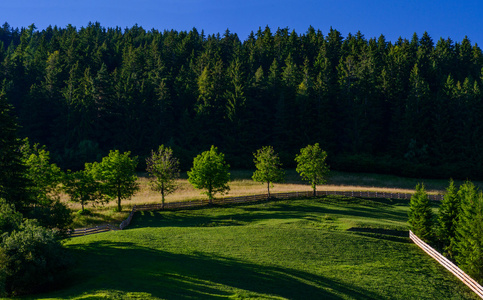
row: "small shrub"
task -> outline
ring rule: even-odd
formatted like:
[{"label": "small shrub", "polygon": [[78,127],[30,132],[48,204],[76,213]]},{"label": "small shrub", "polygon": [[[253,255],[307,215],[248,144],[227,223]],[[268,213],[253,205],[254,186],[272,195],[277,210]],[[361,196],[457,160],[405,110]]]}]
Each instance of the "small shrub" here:
[{"label": "small shrub", "polygon": [[333,216],[327,214],[322,217],[324,221],[325,220],[328,221],[333,221],[337,219]]},{"label": "small shrub", "polygon": [[6,232],[10,232],[18,228],[22,221],[22,214],[16,211],[14,205],[8,204],[4,199],[0,198],[0,234]]},{"label": "small shrub", "polygon": [[31,220],[25,220],[18,229],[9,234],[5,233],[2,237],[0,256],[0,292],[13,296],[42,291],[54,284],[56,275],[69,265],[69,260],[64,251],[55,233],[51,230],[40,226],[35,222]]},{"label": "small shrub", "polygon": [[82,210],[82,209],[76,212],[78,213],[76,214],[81,215],[91,215],[91,211],[87,209]]},{"label": "small shrub", "polygon": [[60,200],[56,200],[42,206],[38,206],[30,210],[26,217],[30,219],[36,219],[39,223],[39,225],[51,229],[55,228],[65,232],[71,227],[73,221],[73,217],[70,208],[64,203],[60,202]]}]

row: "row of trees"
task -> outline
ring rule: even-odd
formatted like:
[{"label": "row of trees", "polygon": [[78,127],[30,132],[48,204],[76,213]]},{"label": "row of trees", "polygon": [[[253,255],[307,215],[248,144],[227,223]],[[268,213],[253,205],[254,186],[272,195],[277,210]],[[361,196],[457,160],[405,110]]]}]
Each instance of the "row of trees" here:
[{"label": "row of trees", "polygon": [[[85,169],[67,175],[65,185],[65,191],[71,196],[71,200],[81,203],[83,212],[84,205],[90,202],[102,202],[117,197],[119,212],[121,208],[121,200],[129,198],[138,190],[137,179],[134,173],[138,158],[130,158],[130,151],[122,154],[117,150],[110,152],[109,156],[102,159],[101,163],[85,163]],[[210,150],[205,151],[194,158],[192,167],[188,174],[188,181],[197,189],[203,190],[202,194],[206,194],[211,204],[215,194],[224,194],[230,190],[228,183],[230,179],[229,165],[225,160],[225,155],[219,151],[215,146],[211,146]],[[150,156],[146,159],[147,171],[150,175],[151,189],[160,192],[163,206],[165,202],[165,197],[177,189],[177,180],[180,174],[179,161],[174,155],[171,148],[161,145],[157,151],[152,150]],[[329,170],[326,161],[327,154],[316,144],[304,147],[296,158],[298,166],[297,170],[304,179],[310,182],[315,195],[317,185],[326,182]],[[253,180],[267,184],[268,197],[270,197],[270,188],[274,182],[284,182],[284,172],[278,155],[271,146],[265,146],[254,153],[254,159],[256,170],[253,175]]]},{"label": "row of trees", "polygon": [[443,200],[439,208],[439,213],[436,217],[432,211],[430,203],[423,185],[417,185],[415,194],[410,199],[409,223],[412,231],[422,239],[433,244],[442,250],[444,255],[456,262],[460,268],[475,279],[481,282],[483,278],[483,192],[479,191],[472,182],[467,181],[458,188],[454,184],[453,180],[451,180]]},{"label": "row of trees", "polygon": [[[235,168],[249,168],[252,159],[250,154],[265,145],[272,145],[279,151],[281,163],[294,168],[293,158],[300,146],[323,141],[333,168],[355,171],[376,171],[418,176],[427,175],[445,177],[455,176],[469,178],[482,177],[482,129],[483,102],[481,93],[483,58],[481,49],[467,38],[457,42],[447,39],[434,40],[426,33],[388,43],[384,36],[368,39],[360,32],[343,37],[336,29],[324,33],[311,27],[303,34],[284,28],[260,28],[242,40],[232,32],[208,36],[194,29],[189,32],[146,30],[138,26],[124,29],[102,27],[98,22],[84,27],[49,27],[39,32],[34,25],[18,30],[6,24],[0,28],[0,82],[22,125],[21,135],[48,147],[55,162],[64,169],[83,169],[83,162],[93,162],[108,154],[110,149],[128,150],[141,157],[149,157],[149,150],[163,144],[172,148],[180,158],[181,168],[188,171],[190,159],[214,144],[224,150],[228,162]],[[139,167],[144,170],[142,158]]]},{"label": "row of trees", "polygon": [[[28,139],[20,140],[16,136],[17,124],[11,113],[12,106],[6,102],[4,93],[0,93],[0,130],[2,134],[0,141],[0,218],[0,297],[26,294],[54,287],[62,271],[70,266],[70,261],[63,250],[60,240],[72,222],[72,215],[70,209],[58,199],[61,192],[67,193],[73,201],[81,203],[83,211],[86,203],[110,201],[117,198],[118,210],[121,210],[121,201],[132,196],[138,189],[135,172],[137,157],[131,158],[129,152],[112,151],[98,162],[86,163],[83,170],[63,172],[56,164],[50,162],[50,155],[45,146],[31,145]],[[213,145],[210,150],[202,153],[195,158],[189,176],[190,181],[197,189],[205,189],[211,201],[213,194],[228,191],[229,166],[225,161],[224,154],[219,152]],[[179,177],[179,160],[173,156],[172,148],[162,146],[156,151],[152,151],[146,162],[147,170],[151,176],[153,189],[160,191],[163,197],[176,189],[175,179]],[[266,161],[263,167],[257,165],[257,175],[253,177],[259,181],[270,183],[282,179],[279,160],[272,147],[265,147],[255,154],[255,161]],[[312,152],[314,160],[305,157],[303,165],[322,163],[321,169],[315,171],[312,181],[321,183],[321,170],[324,177],[329,169],[325,164],[326,153],[316,144],[305,149],[318,149]],[[306,156],[303,148],[299,157]],[[273,173],[274,168],[279,171]],[[313,170],[318,169],[312,165]]]},{"label": "row of trees", "polygon": [[[210,204],[215,193],[223,193],[229,190],[229,186],[227,184],[229,180],[229,166],[225,161],[223,153],[218,153],[217,148],[212,146],[210,150],[198,155],[194,160],[192,169],[188,173],[188,180],[196,189],[206,189],[205,194],[210,198]],[[306,180],[311,184],[315,197],[317,185],[326,183],[329,170],[329,168],[326,162],[327,153],[317,143],[314,145],[309,145],[301,149],[295,160],[297,163],[297,172]],[[264,146],[254,154],[254,161],[256,169],[252,177],[254,181],[266,183],[268,196],[270,199],[270,188],[276,182],[283,182],[285,174],[279,156],[274,150],[272,146]]]},{"label": "row of trees", "polygon": [[[1,140],[0,151],[4,154],[1,158],[0,197],[6,199],[9,204],[15,205],[16,209],[42,221],[45,226],[50,228],[67,229],[72,220],[68,208],[59,200],[61,191],[67,193],[72,201],[80,203],[83,211],[86,203],[101,203],[116,199],[119,212],[121,208],[121,201],[130,197],[139,189],[135,173],[138,162],[137,157],[131,157],[129,152],[112,151],[99,162],[85,163],[84,169],[73,172],[69,170],[65,173],[55,164],[50,162],[50,155],[45,146],[41,147],[36,144],[31,147],[28,138],[21,143],[16,136],[15,131],[17,127],[15,120],[10,114],[10,105],[5,101],[4,94],[0,93],[1,122],[0,127],[7,135]],[[215,193],[223,193],[229,190],[229,165],[225,160],[225,155],[212,145],[210,150],[202,153],[194,158],[193,165],[188,174],[189,180],[196,189],[206,189],[206,194],[211,201]],[[174,156],[172,148],[162,145],[146,159],[146,169],[151,176],[152,189],[160,191],[164,205],[164,197],[176,189],[175,180],[180,176],[180,160]],[[319,144],[304,147],[296,157],[297,170],[303,178],[309,181],[315,193],[317,184],[325,183],[329,169],[326,163],[327,153],[320,148]],[[265,146],[253,154],[256,170],[253,175],[253,179],[267,184],[267,192],[270,197],[270,186],[275,182],[281,182],[284,178],[284,172],[278,155],[271,146]]]}]

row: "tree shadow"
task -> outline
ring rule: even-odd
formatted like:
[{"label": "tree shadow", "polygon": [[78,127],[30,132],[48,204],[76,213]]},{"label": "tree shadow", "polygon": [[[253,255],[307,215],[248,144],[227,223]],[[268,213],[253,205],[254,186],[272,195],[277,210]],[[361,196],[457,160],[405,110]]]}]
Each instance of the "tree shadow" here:
[{"label": "tree shadow", "polygon": [[346,231],[352,232],[358,235],[376,239],[381,240],[381,239],[394,242],[407,243],[412,243],[409,238],[409,234],[407,230],[395,230],[391,229],[373,228],[368,228],[352,227]]},{"label": "tree shadow", "polygon": [[[386,204],[362,206],[358,205],[340,205],[334,202],[326,203],[329,205],[321,205],[320,202],[308,202],[303,205],[295,205],[289,201],[275,201],[273,202],[268,202],[262,208],[259,204],[253,205],[253,204],[213,207],[209,213],[196,214],[191,211],[161,211],[139,212],[136,213],[131,224],[127,229],[147,227],[196,227],[219,226],[238,226],[258,222],[273,220],[277,219],[282,220],[294,219],[305,220],[311,220],[315,222],[321,222],[322,218],[327,215],[331,215],[335,217],[354,218],[381,219],[396,222],[404,222],[408,219],[406,212],[394,210],[394,205]],[[215,212],[213,209],[219,209]]]},{"label": "tree shadow", "polygon": [[[122,294],[129,293],[147,293],[155,297],[166,299],[214,299],[234,296],[273,298],[281,297],[289,299],[340,299],[345,298],[370,299],[379,298],[381,296],[363,288],[303,271],[256,264],[235,259],[197,253],[191,255],[175,254],[143,247],[130,243],[113,243],[101,241],[69,247],[77,259],[78,265],[71,275],[73,279],[69,291],[59,292],[60,297],[76,297],[80,290],[85,296],[100,290],[116,291]],[[48,295],[56,297],[55,293]]]}]

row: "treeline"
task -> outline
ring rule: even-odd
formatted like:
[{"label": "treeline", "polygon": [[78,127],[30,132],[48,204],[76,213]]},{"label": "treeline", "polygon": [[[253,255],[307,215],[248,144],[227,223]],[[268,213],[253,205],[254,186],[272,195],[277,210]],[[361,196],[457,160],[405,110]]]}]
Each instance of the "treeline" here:
[{"label": "treeline", "polygon": [[483,193],[472,182],[467,181],[458,188],[452,179],[445,193],[444,198],[439,207],[438,214],[434,216],[428,196],[423,185],[416,185],[416,191],[411,198],[408,222],[412,231],[423,240],[432,244],[442,252],[447,257],[456,262],[458,266],[474,279],[483,283],[483,233],[482,229],[483,211]]},{"label": "treeline", "polygon": [[227,30],[223,35],[207,35],[194,29],[189,32],[146,30],[138,26],[127,28],[105,28],[97,23],[79,29],[69,26],[64,28],[52,27],[39,31],[33,26],[16,30],[5,24],[0,30],[0,83],[19,118],[21,133],[35,143],[46,145],[56,163],[63,168],[80,169],[85,162],[98,160],[112,149],[131,152],[142,157],[161,144],[171,147],[179,158],[183,169],[188,169],[194,156],[212,145],[219,147],[233,168],[252,167],[252,153],[263,146],[273,145],[285,166],[294,167],[293,157],[303,145],[319,143],[327,151],[331,168],[341,170],[383,172],[414,176],[483,178],[483,144],[483,104],[481,92],[483,59],[481,49],[466,38],[459,42],[444,38],[435,42],[427,33],[390,43],[383,37],[366,39],[361,32],[344,37],[334,28],[325,34],[311,27],[303,35],[282,27],[273,32],[269,27],[253,32],[244,40]]}]

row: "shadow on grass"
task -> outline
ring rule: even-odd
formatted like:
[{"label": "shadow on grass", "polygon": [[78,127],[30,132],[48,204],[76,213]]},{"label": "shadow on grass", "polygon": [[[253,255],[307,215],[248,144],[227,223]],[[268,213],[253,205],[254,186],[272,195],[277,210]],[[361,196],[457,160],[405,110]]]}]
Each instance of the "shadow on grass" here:
[{"label": "shadow on grass", "polygon": [[408,231],[406,230],[380,229],[382,228],[369,228],[351,227],[347,231],[363,236],[380,240],[385,240],[394,242],[407,243],[412,243],[408,236]]},{"label": "shadow on grass", "polygon": [[129,243],[94,242],[80,246],[70,247],[78,261],[78,266],[71,276],[74,280],[71,286],[62,292],[47,295],[51,297],[76,297],[93,294],[101,290],[114,291],[121,294],[134,293],[147,293],[155,297],[166,299],[212,299],[230,297],[281,297],[291,299],[340,299],[349,297],[359,299],[376,299],[378,295],[363,288],[336,281],[302,271],[249,263],[228,258],[200,254],[190,255],[174,254],[142,247]]},{"label": "shadow on grass", "polygon": [[337,217],[352,218],[382,219],[397,222],[407,222],[407,213],[403,211],[394,209],[395,206],[405,205],[407,206],[407,200],[395,200],[379,199],[375,200],[359,199],[348,201],[325,201],[323,197],[316,200],[295,200],[273,201],[255,204],[251,203],[243,204],[207,207],[186,211],[162,211],[140,212],[136,213],[131,224],[128,228],[157,227],[195,227],[218,226],[234,226],[272,220],[285,220],[292,219],[320,221],[327,215]]}]

